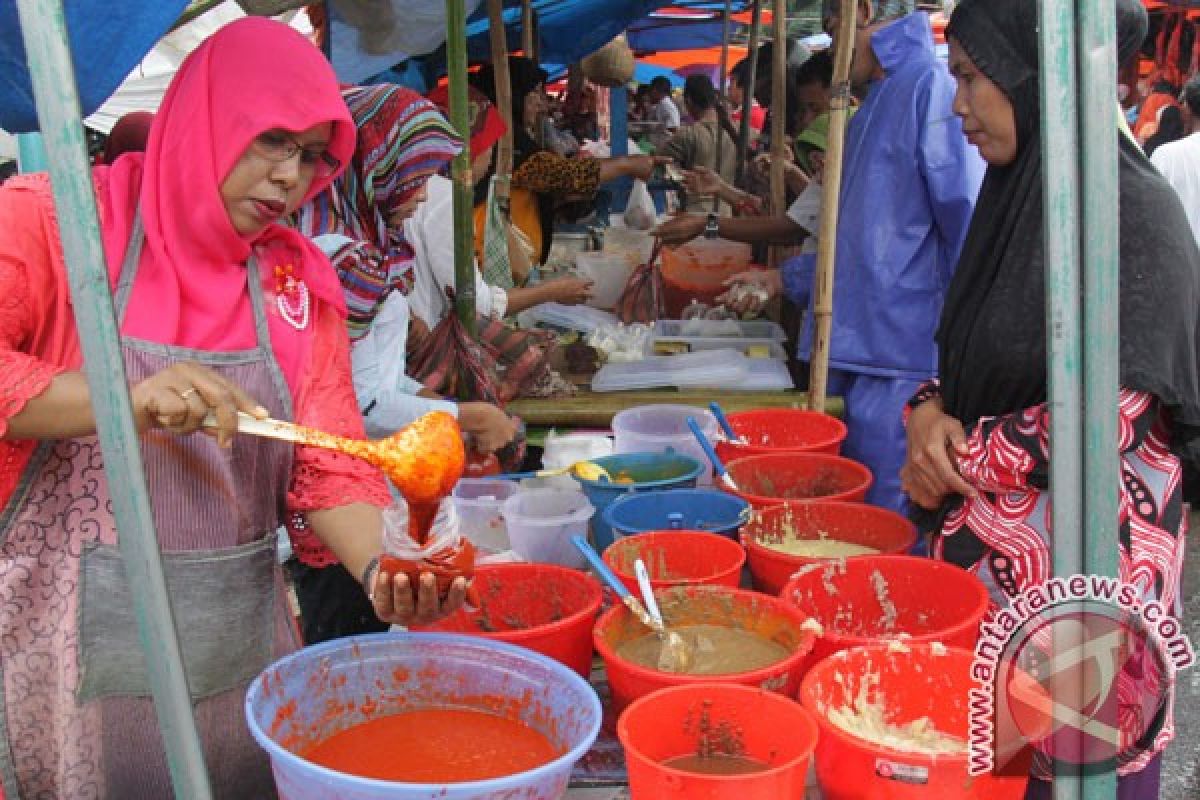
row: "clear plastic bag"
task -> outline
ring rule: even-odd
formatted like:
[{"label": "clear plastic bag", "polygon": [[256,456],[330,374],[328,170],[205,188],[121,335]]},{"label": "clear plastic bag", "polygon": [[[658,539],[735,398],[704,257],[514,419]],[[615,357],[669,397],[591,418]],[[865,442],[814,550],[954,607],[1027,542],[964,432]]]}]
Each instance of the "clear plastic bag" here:
[{"label": "clear plastic bag", "polygon": [[[391,575],[406,574],[415,598],[421,574],[430,573],[436,578],[439,598],[444,598],[455,580],[461,576],[470,581],[474,573],[476,550],[470,540],[462,536],[458,513],[452,498],[445,498],[440,503],[424,544],[418,543],[412,533],[412,516],[406,501],[398,498],[383,514],[383,554],[380,561],[380,571]],[[468,587],[467,602],[472,606],[478,605],[473,593]]]},{"label": "clear plastic bag", "polygon": [[626,227],[633,229],[645,231],[652,229],[655,225],[657,220],[657,214],[655,206],[645,181],[638,179],[634,182],[623,217]]}]

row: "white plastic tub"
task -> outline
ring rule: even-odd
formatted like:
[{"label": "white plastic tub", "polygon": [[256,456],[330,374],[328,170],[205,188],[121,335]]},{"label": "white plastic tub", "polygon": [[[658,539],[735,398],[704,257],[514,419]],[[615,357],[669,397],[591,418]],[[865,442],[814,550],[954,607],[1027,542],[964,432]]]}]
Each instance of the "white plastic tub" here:
[{"label": "white plastic tub", "polygon": [[718,425],[712,414],[706,409],[679,404],[656,404],[636,407],[624,410],[614,416],[612,426],[615,437],[615,452],[619,454],[671,451],[691,456],[706,466],[699,479],[700,484],[707,485],[712,483],[711,465],[704,451],[685,422],[689,416],[694,417],[710,442],[714,442],[718,434]]},{"label": "white plastic tub", "polygon": [[587,303],[590,307],[608,310],[613,308],[619,300],[635,266],[623,254],[602,252],[581,252],[575,255],[575,270],[578,275],[593,282],[592,291]]},{"label": "white plastic tub", "polygon": [[464,478],[455,486],[452,495],[459,516],[462,533],[478,548],[489,553],[503,552],[510,548],[508,533],[501,511],[504,502],[519,491],[518,485],[512,481],[483,478],[478,479]]},{"label": "white plastic tub", "polygon": [[542,489],[522,490],[505,501],[502,509],[512,550],[528,561],[553,564],[580,569],[586,565],[585,557],[572,545],[571,537],[577,535],[586,537],[594,509],[582,491],[566,489],[548,488]]}]

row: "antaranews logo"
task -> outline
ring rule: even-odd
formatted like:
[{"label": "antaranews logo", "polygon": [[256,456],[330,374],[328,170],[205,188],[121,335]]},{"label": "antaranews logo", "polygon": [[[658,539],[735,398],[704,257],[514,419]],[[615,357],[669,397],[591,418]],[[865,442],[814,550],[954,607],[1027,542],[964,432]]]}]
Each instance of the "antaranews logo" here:
[{"label": "antaranews logo", "polygon": [[1154,747],[1168,717],[1176,672],[1195,664],[1195,653],[1178,619],[1158,602],[1145,602],[1141,588],[1104,576],[1076,575],[1030,587],[983,623],[972,667],[973,688],[969,692],[969,774],[1029,774],[1031,747],[1043,756],[1089,770],[1108,770],[1133,761]]}]

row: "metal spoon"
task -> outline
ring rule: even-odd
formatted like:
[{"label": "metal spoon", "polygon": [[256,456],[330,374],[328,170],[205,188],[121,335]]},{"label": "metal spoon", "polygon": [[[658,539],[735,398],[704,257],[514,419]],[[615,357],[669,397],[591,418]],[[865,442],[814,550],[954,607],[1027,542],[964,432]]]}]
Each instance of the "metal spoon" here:
[{"label": "metal spoon", "polygon": [[678,633],[668,631],[663,624],[661,617],[655,618],[648,613],[645,606],[633,595],[610,569],[600,556],[582,536],[576,535],[571,537],[572,543],[581,552],[598,575],[617,595],[635,616],[658,636],[662,644],[658,667],[664,671],[685,673],[692,663],[692,651]]},{"label": "metal spoon", "polygon": [[660,652],[658,665],[660,670],[677,673],[686,671],[693,659],[691,650],[680,634],[667,628],[656,599],[644,561],[640,557],[634,562],[635,574],[640,588],[644,606],[651,617],[665,634],[659,632],[659,637],[664,642]]}]

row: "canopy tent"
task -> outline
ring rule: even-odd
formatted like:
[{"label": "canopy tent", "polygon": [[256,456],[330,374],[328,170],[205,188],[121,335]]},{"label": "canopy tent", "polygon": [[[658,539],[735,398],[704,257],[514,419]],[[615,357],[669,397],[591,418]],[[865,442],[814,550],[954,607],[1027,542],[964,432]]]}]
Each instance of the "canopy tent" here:
[{"label": "canopy tent", "polygon": [[[91,114],[106,100],[178,18],[187,5],[187,0],[128,0],[119,4],[104,0],[74,0],[65,4],[66,25],[73,57],[73,66],[84,114]],[[14,2],[0,3],[0,127],[15,133],[37,130],[37,126],[29,70]]]},{"label": "canopy tent", "polygon": [[[227,2],[219,5],[167,34],[141,61],[112,95],[97,111],[86,118],[87,126],[106,135],[121,117],[130,112],[143,110],[156,111],[169,84],[185,57],[210,35],[224,25],[246,15],[236,3]],[[307,15],[299,12],[290,12],[279,18],[307,35],[313,31]]]}]

